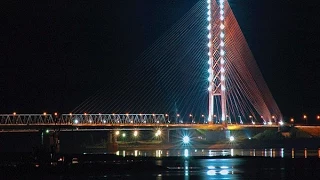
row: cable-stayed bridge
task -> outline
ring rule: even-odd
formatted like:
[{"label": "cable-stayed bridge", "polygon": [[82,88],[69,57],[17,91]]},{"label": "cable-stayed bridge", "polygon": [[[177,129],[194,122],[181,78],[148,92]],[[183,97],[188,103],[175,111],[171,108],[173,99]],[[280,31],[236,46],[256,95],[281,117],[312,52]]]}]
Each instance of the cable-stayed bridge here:
[{"label": "cable-stayed bridge", "polygon": [[178,21],[134,61],[130,72],[123,76],[123,79],[115,84],[109,84],[102,88],[71,111],[71,114],[63,114],[57,118],[47,115],[46,116],[29,114],[21,115],[14,114],[10,115],[1,115],[1,125],[10,125],[14,126],[35,124],[42,125],[56,124],[78,126],[82,125],[89,126],[119,126],[125,124],[131,124],[145,126],[149,125],[160,126],[164,125],[174,127],[186,123],[195,127],[199,124],[210,126],[212,124],[256,124],[267,125],[276,124],[282,120],[282,115],[260,71],[237,21],[227,0],[200,0]]},{"label": "cable-stayed bridge", "polygon": [[130,73],[120,82],[106,86],[84,101],[71,112],[74,113],[137,113],[156,113],[161,112],[169,114],[179,123],[179,119],[188,119],[189,114],[206,117],[209,122],[222,123],[252,122],[256,121],[262,123],[282,121],[282,115],[262,75],[231,8],[226,0],[200,0],[177,22],[167,31],[138,58],[132,66]]}]

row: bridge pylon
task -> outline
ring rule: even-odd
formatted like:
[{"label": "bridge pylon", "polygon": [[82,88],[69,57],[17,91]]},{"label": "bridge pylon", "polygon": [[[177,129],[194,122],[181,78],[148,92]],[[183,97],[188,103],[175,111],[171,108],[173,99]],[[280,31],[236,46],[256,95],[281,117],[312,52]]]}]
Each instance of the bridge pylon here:
[{"label": "bridge pylon", "polygon": [[[208,54],[209,58],[208,62],[209,66],[208,73],[209,71],[209,79],[208,77],[209,85],[208,89],[209,93],[209,111],[208,122],[213,124],[215,120],[214,117],[214,112],[215,106],[219,106],[219,109],[221,109],[220,117],[217,118],[221,120],[220,124],[221,123],[226,126],[227,105],[226,84],[225,79],[226,81],[225,64],[225,54],[226,54],[224,46],[225,46],[225,21],[224,23],[225,17],[225,0],[219,0],[219,6],[217,6],[215,0],[208,0],[208,18],[209,23],[208,28],[209,32],[208,36],[209,42],[208,44],[209,50]],[[214,17],[220,17],[218,23],[216,18],[211,18]],[[218,38],[213,35],[219,34]],[[217,16],[216,12],[219,12],[219,16]],[[218,102],[218,97],[220,98]]]}]

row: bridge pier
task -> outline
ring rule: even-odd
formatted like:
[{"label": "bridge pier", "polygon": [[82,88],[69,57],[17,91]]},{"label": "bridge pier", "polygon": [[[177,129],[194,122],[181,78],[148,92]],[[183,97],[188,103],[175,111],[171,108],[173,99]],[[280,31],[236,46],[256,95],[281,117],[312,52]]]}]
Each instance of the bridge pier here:
[{"label": "bridge pier", "polygon": [[164,134],[163,138],[163,142],[166,143],[170,143],[170,130],[168,129],[164,129],[162,130],[163,132],[163,136]]},{"label": "bridge pier", "polygon": [[50,152],[55,154],[60,152],[60,143],[59,136],[59,132],[54,131],[54,133],[53,131],[50,135],[49,147],[50,145]]},{"label": "bridge pier", "polygon": [[117,151],[118,149],[118,145],[115,133],[113,132],[115,131],[107,131],[107,139],[106,146],[107,152],[112,153]]}]

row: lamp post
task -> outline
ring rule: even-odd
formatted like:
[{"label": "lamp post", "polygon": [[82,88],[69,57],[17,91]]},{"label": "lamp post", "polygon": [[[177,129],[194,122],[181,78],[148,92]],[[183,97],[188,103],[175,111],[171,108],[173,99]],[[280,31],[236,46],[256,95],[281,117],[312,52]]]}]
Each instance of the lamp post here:
[{"label": "lamp post", "polygon": [[294,118],[291,118],[290,121],[293,125],[294,123]]},{"label": "lamp post", "polygon": [[202,113],[201,117],[203,118],[203,122],[205,125],[205,117]]},{"label": "lamp post", "polygon": [[168,123],[170,123],[170,118],[168,114],[165,114],[166,119],[167,117]]},{"label": "lamp post", "polygon": [[303,115],[303,119],[305,120],[306,126],[308,124],[307,121],[307,115]]}]

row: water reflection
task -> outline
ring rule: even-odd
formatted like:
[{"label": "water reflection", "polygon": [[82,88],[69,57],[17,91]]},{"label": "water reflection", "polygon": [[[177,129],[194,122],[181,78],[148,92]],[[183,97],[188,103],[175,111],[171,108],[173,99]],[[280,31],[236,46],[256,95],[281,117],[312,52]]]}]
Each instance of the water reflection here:
[{"label": "water reflection", "polygon": [[315,150],[304,148],[306,149],[293,149],[295,148],[289,149],[282,148],[260,149],[204,149],[200,150],[189,148],[191,149],[182,149],[164,150],[166,151],[160,149],[156,150],[138,150],[140,149],[132,150],[122,150],[115,153],[116,155],[126,157],[126,156],[143,157],[141,156],[148,157],[157,157],[161,158],[163,156],[169,157],[174,156],[191,157],[195,156],[218,157],[216,156],[222,157],[226,156],[227,157],[248,156],[265,157],[269,157],[274,158],[278,157],[285,158],[292,158],[301,157],[305,158],[314,157],[320,158],[320,148]]},{"label": "water reflection", "polygon": [[307,148],[305,148],[304,151],[304,158],[307,158]]},{"label": "water reflection", "polygon": [[291,157],[294,158],[295,158],[295,153],[294,148],[292,148],[291,153]]},{"label": "water reflection", "polygon": [[189,151],[190,150],[186,149],[184,151],[184,156],[187,157],[189,156]]}]

